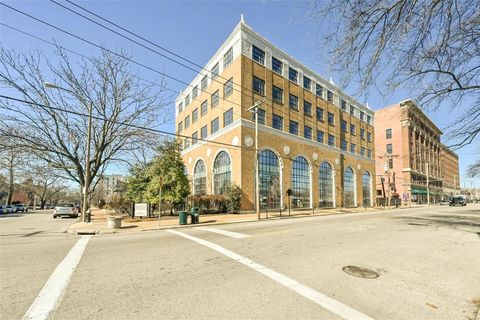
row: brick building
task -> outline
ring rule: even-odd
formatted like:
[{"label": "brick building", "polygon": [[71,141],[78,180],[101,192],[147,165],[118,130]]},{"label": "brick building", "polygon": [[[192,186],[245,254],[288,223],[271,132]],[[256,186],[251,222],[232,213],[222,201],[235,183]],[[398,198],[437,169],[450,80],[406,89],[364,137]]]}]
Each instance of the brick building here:
[{"label": "brick building", "polygon": [[[397,195],[404,204],[419,203],[426,203],[428,192],[430,196],[430,203],[437,203],[443,198],[441,160],[441,151],[444,147],[440,141],[441,131],[416,105],[412,100],[406,100],[375,112],[375,122],[374,120],[376,133],[375,146],[377,153],[377,161],[376,165],[377,179],[376,183],[378,201],[388,195],[388,180],[390,180],[390,195]],[[430,188],[427,191],[427,174]],[[382,177],[384,180],[382,188]]]},{"label": "brick building", "polygon": [[442,144],[440,152],[441,162],[442,189],[443,191],[443,201],[451,197],[460,193],[460,183],[459,166],[459,162],[458,155],[452,151]]},{"label": "brick building", "polygon": [[[242,20],[206,65],[204,69],[176,99],[176,132],[190,138],[182,139],[183,150],[182,155],[191,181],[193,194],[222,194],[230,183],[234,182],[243,189],[242,210],[253,210],[255,203],[254,121],[249,108],[262,98],[266,99],[258,109],[259,125],[259,152],[260,204],[261,208],[277,209],[286,207],[288,203],[286,190],[292,189],[291,202],[292,209],[319,207],[353,207],[373,204],[373,186],[375,173],[374,156],[373,111],[363,105],[256,33]],[[199,140],[203,139],[228,144],[223,146]]]}]

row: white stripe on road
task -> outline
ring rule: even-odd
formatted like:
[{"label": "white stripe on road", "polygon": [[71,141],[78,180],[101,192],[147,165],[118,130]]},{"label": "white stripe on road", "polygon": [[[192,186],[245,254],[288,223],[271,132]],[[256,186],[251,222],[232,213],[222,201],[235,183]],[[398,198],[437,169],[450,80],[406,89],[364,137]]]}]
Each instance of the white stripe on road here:
[{"label": "white stripe on road", "polygon": [[39,320],[42,319],[47,319],[49,315],[57,306],[66,288],[75,269],[78,264],[89,241],[92,236],[82,236],[75,244],[60,264],[56,268],[49,278],[41,291],[26,313],[23,318],[24,320],[31,319]]},{"label": "white stripe on road", "polygon": [[238,239],[240,239],[250,237],[249,235],[239,233],[235,232],[228,231],[220,229],[207,227],[198,227],[195,229],[198,229],[206,231],[223,235]]},{"label": "white stripe on road", "polygon": [[228,257],[264,275],[282,285],[294,291],[304,297],[312,301],[333,313],[345,319],[352,320],[368,319],[373,320],[369,316],[365,315],[354,309],[309,287],[303,285],[297,281],[253,261],[216,244],[181,232],[169,229],[165,231],[175,234],[203,245]]}]

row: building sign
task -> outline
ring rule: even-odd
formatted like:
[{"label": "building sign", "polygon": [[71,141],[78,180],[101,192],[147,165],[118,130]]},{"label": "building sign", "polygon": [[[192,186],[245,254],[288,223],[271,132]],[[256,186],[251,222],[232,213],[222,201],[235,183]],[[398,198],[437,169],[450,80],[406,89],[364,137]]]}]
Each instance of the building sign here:
[{"label": "building sign", "polygon": [[148,217],[148,203],[135,203],[135,217]]}]

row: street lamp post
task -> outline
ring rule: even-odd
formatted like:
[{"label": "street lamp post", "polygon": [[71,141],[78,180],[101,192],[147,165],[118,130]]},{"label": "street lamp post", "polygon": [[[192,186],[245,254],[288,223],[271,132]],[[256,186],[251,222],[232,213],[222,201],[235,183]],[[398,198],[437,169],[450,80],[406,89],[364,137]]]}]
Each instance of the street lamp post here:
[{"label": "street lamp post", "polygon": [[248,111],[252,112],[255,116],[255,208],[257,215],[257,219],[260,220],[260,210],[259,187],[259,179],[258,156],[258,107],[266,100],[264,99],[257,101],[253,106],[248,109]]},{"label": "street lamp post", "polygon": [[[87,216],[87,207],[89,202],[88,198],[90,186],[90,152],[91,142],[92,120],[92,114],[93,104],[91,100],[88,104],[88,120],[87,143],[86,149],[85,172],[85,179],[83,192],[82,215],[82,222],[90,222],[90,215]],[[43,84],[45,88],[62,90],[70,93],[76,95],[74,91],[59,86],[53,83],[45,82]],[[86,105],[85,101],[83,101]]]}]

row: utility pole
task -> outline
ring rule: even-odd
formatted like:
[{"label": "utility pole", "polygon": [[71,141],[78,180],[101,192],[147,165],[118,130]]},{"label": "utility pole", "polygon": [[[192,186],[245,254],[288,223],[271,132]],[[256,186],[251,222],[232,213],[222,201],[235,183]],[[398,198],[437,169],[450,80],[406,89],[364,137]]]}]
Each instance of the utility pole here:
[{"label": "utility pole", "polygon": [[430,197],[429,180],[429,162],[426,162],[426,181],[427,197],[427,204],[430,205]]},{"label": "utility pole", "polygon": [[255,208],[257,215],[257,219],[260,220],[260,201],[259,197],[260,195],[259,188],[260,184],[259,179],[259,173],[258,144],[258,107],[266,100],[264,99],[258,101],[251,107],[247,110],[254,114],[255,120],[255,175]]},{"label": "utility pole", "polygon": [[159,216],[158,221],[160,227],[161,218],[162,206],[162,195],[163,183],[161,179],[160,181],[159,198]]}]

